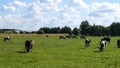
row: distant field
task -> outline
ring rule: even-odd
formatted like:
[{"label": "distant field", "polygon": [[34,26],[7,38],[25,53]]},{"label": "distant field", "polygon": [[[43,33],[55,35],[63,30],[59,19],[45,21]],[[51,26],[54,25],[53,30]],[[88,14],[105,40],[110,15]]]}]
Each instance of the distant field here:
[{"label": "distant field", "polygon": [[[99,52],[98,46],[99,48],[99,42],[101,38],[102,37],[89,37],[92,41],[91,45],[89,48],[85,48],[84,44],[84,40],[79,38],[77,39],[63,39],[59,40],[58,36],[60,35],[56,34],[49,34],[50,37],[44,37],[47,35],[29,34],[0,34],[0,68],[120,68],[120,49],[117,48],[116,40],[120,37],[111,37],[111,39],[112,39],[110,44],[107,44],[107,46],[104,52]],[[32,51],[31,51],[28,53],[24,53],[24,41],[28,39],[32,39],[36,41],[33,47]],[[8,36],[8,35],[12,37],[12,39],[11,41],[3,42],[3,37]],[[62,33],[61,35],[63,35]]]}]

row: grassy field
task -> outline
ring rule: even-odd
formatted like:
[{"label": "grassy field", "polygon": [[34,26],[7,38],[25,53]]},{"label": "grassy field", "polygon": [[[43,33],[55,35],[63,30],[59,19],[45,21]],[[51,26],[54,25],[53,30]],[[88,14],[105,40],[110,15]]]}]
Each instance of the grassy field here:
[{"label": "grassy field", "polygon": [[[120,49],[117,48],[116,40],[120,37],[111,37],[111,43],[109,44],[107,44],[107,46],[104,52],[99,52],[98,46],[99,48],[99,42],[101,38],[102,37],[88,37],[92,40],[91,45],[89,48],[85,48],[84,44],[84,40],[79,38],[77,39],[65,39],[59,40],[58,35],[52,35],[51,33],[50,37],[45,37],[45,35],[35,35],[30,34],[26,35],[19,34],[11,35],[9,36],[12,36],[12,40],[11,41],[3,42],[3,37],[8,35],[6,34],[0,34],[0,68],[120,68]],[[32,51],[31,51],[28,53],[24,53],[24,41],[28,39],[32,39],[36,41],[33,47]]]}]

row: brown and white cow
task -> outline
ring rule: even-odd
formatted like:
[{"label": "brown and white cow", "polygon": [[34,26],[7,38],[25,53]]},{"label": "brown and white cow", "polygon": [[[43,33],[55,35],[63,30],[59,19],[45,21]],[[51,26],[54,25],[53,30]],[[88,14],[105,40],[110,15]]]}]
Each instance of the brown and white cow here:
[{"label": "brown and white cow", "polygon": [[29,49],[32,49],[33,45],[35,42],[36,41],[30,40],[26,40],[25,43],[25,50],[27,53],[31,50]]}]

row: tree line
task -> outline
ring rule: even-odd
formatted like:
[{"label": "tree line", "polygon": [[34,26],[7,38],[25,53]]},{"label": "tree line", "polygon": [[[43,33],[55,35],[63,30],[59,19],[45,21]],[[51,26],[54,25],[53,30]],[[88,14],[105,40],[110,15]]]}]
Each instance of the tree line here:
[{"label": "tree line", "polygon": [[59,27],[50,28],[48,27],[43,27],[39,29],[37,33],[40,34],[49,33],[54,34],[58,33],[57,34],[61,33],[59,34],[63,33],[71,35],[73,34],[74,35],[79,35],[80,33],[78,32],[80,32],[78,28],[74,28],[73,31],[70,27],[66,26],[61,28]]},{"label": "tree line", "polygon": [[95,25],[90,25],[88,21],[86,20],[87,21],[82,21],[79,28],[80,28],[80,33],[83,35],[87,35],[98,36],[102,36],[106,35],[111,36],[120,36],[120,22],[113,22],[110,26],[104,27],[106,26],[97,25],[93,24]]},{"label": "tree line", "polygon": [[72,29],[70,27],[66,26],[61,28],[59,27],[50,28],[48,27],[43,27],[39,29],[37,33],[39,34],[50,33],[54,33],[52,34],[57,33],[66,33],[70,35],[82,35],[97,36],[102,36],[106,35],[111,36],[120,36],[120,22],[114,22],[109,26],[95,25],[97,24],[92,25],[91,26],[87,20],[83,21],[82,21],[79,27],[80,28],[76,28],[76,27]]},{"label": "tree line", "polygon": [[[57,34],[61,33],[60,34],[62,33],[72,35],[83,35],[87,36],[85,35],[94,36],[107,36],[105,35],[112,36],[120,36],[120,22],[114,22],[108,26],[105,26],[93,24],[94,25],[88,24],[90,23],[86,20],[84,21],[82,21],[79,27],[80,28],[76,28],[76,27],[72,29],[70,27],[66,26],[62,27],[63,28],[57,27],[50,28],[48,27],[42,27],[38,29],[40,30],[36,31],[33,31],[27,34],[33,33],[34,34],[38,33],[36,34],[45,34],[46,33]],[[19,31],[16,29],[0,29],[0,33],[5,33],[7,31],[12,31],[10,32],[15,33],[16,30]],[[19,30],[22,35],[24,33],[22,32],[26,33],[27,33],[27,32]]]}]

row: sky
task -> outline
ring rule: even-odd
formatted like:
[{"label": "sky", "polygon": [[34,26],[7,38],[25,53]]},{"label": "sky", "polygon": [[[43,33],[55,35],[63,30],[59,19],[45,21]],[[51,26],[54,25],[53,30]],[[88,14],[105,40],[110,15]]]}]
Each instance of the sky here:
[{"label": "sky", "polygon": [[62,27],[67,26],[73,28],[77,27],[78,29],[81,23],[81,22],[86,20],[88,21],[90,25],[94,25],[92,24],[107,26],[111,25],[112,22],[120,22],[120,0],[0,0],[0,29],[12,29],[29,30],[39,30],[39,28],[44,27],[51,27],[49,28],[56,27]]}]

